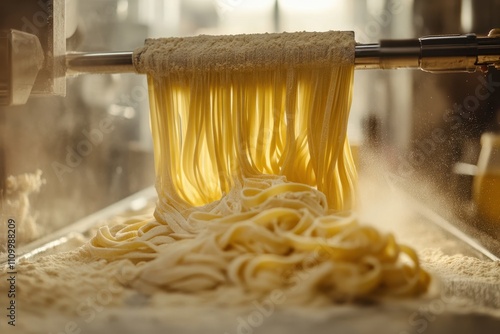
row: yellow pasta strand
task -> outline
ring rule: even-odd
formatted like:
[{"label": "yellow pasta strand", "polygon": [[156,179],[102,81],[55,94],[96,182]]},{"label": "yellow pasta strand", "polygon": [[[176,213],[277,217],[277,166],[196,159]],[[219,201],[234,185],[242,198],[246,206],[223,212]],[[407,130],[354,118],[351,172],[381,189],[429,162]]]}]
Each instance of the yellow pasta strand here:
[{"label": "yellow pasta strand", "polygon": [[[112,260],[128,258],[135,262],[148,261],[138,266],[134,286],[147,291],[158,289],[200,293],[224,286],[236,285],[242,289],[242,300],[245,290],[264,295],[275,289],[289,289],[290,297],[301,298],[320,294],[328,296],[334,300],[342,300],[380,294],[400,296],[416,295],[425,291],[429,282],[429,277],[420,267],[416,255],[410,248],[396,244],[393,237],[379,232],[375,229],[358,223],[354,213],[332,213],[328,208],[323,194],[315,188],[298,183],[287,182],[280,178],[256,179],[246,179],[244,185],[234,187],[229,194],[215,204],[211,209],[199,208],[191,212],[184,225],[180,226],[171,221],[164,223],[145,218],[141,228],[149,226],[149,232],[162,227],[157,233],[139,233],[129,242],[124,242],[123,236],[128,236],[131,226],[138,224],[136,220],[130,220],[112,229],[112,233],[98,233],[89,246],[96,257]],[[156,238],[170,236],[169,240],[159,245],[155,242]],[[228,205],[231,200],[234,209],[228,213]]]},{"label": "yellow pasta strand", "polygon": [[[160,290],[202,294],[225,288],[238,288],[241,302],[247,300],[248,294],[263,296],[278,288],[288,292],[290,301],[302,303],[321,295],[335,301],[375,295],[414,296],[425,291],[429,283],[429,275],[420,268],[417,256],[410,248],[397,244],[393,236],[359,224],[353,211],[355,204],[356,173],[346,133],[353,83],[353,64],[344,61],[340,64],[321,60],[309,65],[260,67],[248,71],[248,64],[241,65],[242,70],[223,70],[213,64],[202,63],[209,57],[185,61],[181,56],[171,61],[183,70],[149,74],[151,124],[154,146],[156,181],[158,201],[154,217],[135,217],[111,228],[103,227],[90,242],[89,249],[95,257],[109,260],[128,259],[137,264],[133,286],[148,293]],[[166,48],[174,50],[180,42],[168,39]],[[315,49],[315,62],[328,46]],[[235,37],[234,41],[244,46],[245,37]],[[199,40],[212,46],[210,38]],[[265,35],[270,41],[280,37]],[[226,62],[230,58],[213,56]],[[299,48],[299,56],[308,53]],[[308,35],[301,35],[305,44]],[[150,54],[152,64],[156,55]]]},{"label": "yellow pasta strand", "polygon": [[286,176],[287,180],[315,186],[326,195],[330,208],[336,210],[350,210],[355,202],[354,191],[356,176],[346,134],[346,130],[351,100],[353,66],[328,67],[235,73],[220,72],[214,73],[201,72],[193,75],[173,75],[159,78],[149,77],[152,111],[152,130],[155,143],[156,174],[158,178],[158,190],[161,197],[177,208],[185,208],[204,205],[219,199],[244,178],[266,174]]}]

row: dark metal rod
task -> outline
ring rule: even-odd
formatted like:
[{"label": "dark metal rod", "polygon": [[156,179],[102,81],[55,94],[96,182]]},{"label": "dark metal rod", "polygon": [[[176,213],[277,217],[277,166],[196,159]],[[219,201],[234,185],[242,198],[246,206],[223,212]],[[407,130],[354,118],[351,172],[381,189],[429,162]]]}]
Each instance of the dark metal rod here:
[{"label": "dark metal rod", "polygon": [[[121,73],[130,73],[135,72],[132,56],[134,52],[109,52],[105,53],[67,53],[66,58],[67,74],[72,75],[88,73],[104,74]],[[377,44],[367,44],[363,45],[356,45],[355,54],[355,67],[358,69],[380,68],[380,46]]]},{"label": "dark metal rod", "polygon": [[[465,35],[451,35],[423,37],[418,39],[396,40],[383,40],[378,44],[356,44],[355,49],[355,69],[386,69],[409,68],[419,68],[425,71],[434,72],[455,72],[459,71],[472,72],[482,66],[500,66],[500,37],[478,37],[473,34]],[[133,52],[109,52],[107,53],[70,53],[66,55],[67,74],[92,73],[135,73],[133,62]]]},{"label": "dark metal rod", "polygon": [[133,52],[110,52],[106,53],[67,53],[66,58],[67,74],[71,75],[83,73],[111,74],[116,73],[134,73],[135,71],[132,58]]}]

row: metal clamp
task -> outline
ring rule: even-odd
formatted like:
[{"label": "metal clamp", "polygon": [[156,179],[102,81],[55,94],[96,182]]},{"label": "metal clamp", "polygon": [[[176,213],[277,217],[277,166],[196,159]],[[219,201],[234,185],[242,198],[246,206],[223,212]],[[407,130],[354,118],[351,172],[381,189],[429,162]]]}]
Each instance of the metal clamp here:
[{"label": "metal clamp", "polygon": [[37,36],[20,31],[12,30],[0,30],[0,105],[16,105],[25,104],[31,92],[39,71],[43,67],[44,61],[44,55],[42,47]]},{"label": "metal clamp", "polygon": [[486,71],[490,67],[500,68],[500,29],[493,29],[488,36],[479,37],[474,34],[429,36],[416,39],[400,40],[383,40],[378,44],[356,45],[355,58],[355,66],[359,69],[382,69],[417,68],[429,72],[465,72]]}]

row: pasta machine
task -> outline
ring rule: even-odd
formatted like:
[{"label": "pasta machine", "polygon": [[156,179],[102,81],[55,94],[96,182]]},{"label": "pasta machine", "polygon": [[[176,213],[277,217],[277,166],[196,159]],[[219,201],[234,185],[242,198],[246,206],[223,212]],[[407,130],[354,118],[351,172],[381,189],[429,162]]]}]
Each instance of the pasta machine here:
[{"label": "pasta machine", "polygon": [[[394,40],[383,40],[379,43],[369,44],[357,44],[355,48],[355,69],[386,69],[415,68],[430,72],[475,72],[476,70],[487,71],[489,65],[500,69],[500,29],[492,29],[488,36],[481,37],[474,34],[456,35],[429,36],[416,39]],[[66,55],[66,70],[70,73],[105,73],[134,72],[132,57],[132,52],[113,52],[111,53],[70,53]]]},{"label": "pasta machine", "polygon": [[[72,11],[67,5],[72,2],[67,0],[36,0],[26,1],[4,0],[0,2],[0,106],[25,105],[30,97],[45,96],[64,96],[66,92],[66,77],[87,73],[103,74],[124,73],[135,73],[131,51],[115,52],[74,52],[66,45],[68,37],[74,33],[74,20],[67,20]],[[500,29],[493,29],[486,35],[473,34],[451,35],[447,34],[400,40],[390,39],[371,44],[357,44],[355,48],[355,69],[418,69],[434,73],[487,71],[490,67],[500,68]],[[5,176],[3,143],[0,137],[0,190]],[[0,109],[0,136],[3,115]]]},{"label": "pasta machine", "polygon": [[[25,103],[30,95],[65,95],[65,76],[83,73],[119,73],[134,72],[132,60],[132,52],[84,53],[72,53],[66,51],[65,0],[54,0],[26,1],[20,5],[16,3],[16,11],[9,10],[12,6],[13,0],[3,1],[0,7],[0,105],[17,105]],[[382,69],[417,68],[430,72],[473,72],[477,70],[485,71],[489,66],[500,67],[500,29],[492,29],[488,36],[478,36],[474,34],[431,36],[416,39],[394,40],[383,40],[377,44],[357,44],[355,51],[355,68],[360,69]]]}]

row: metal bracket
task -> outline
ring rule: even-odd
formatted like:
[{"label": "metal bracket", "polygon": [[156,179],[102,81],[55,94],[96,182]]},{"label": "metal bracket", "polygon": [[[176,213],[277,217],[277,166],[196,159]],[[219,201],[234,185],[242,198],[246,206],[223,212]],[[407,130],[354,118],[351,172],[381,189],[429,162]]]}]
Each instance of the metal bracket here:
[{"label": "metal bracket", "polygon": [[31,93],[39,71],[43,67],[44,59],[43,49],[37,36],[16,30],[0,30],[0,105],[21,105],[26,103]]},{"label": "metal bracket", "polygon": [[[45,60],[36,78],[31,91],[31,95],[44,96],[50,96],[55,95],[64,96],[66,92],[65,59],[66,48],[65,25],[65,0],[1,0],[0,5],[0,30],[24,32],[28,34],[21,36],[32,35],[37,37],[41,46]],[[15,58],[11,58],[7,64],[6,71],[2,71],[0,78],[0,100],[6,101],[1,92],[5,92],[6,73],[15,66],[12,61],[18,62],[32,61],[33,54],[17,52]],[[4,37],[0,42],[0,46],[2,67],[6,64],[7,42]],[[16,96],[18,87],[10,87],[11,90],[16,89]],[[16,38],[22,34],[15,33]]]}]

